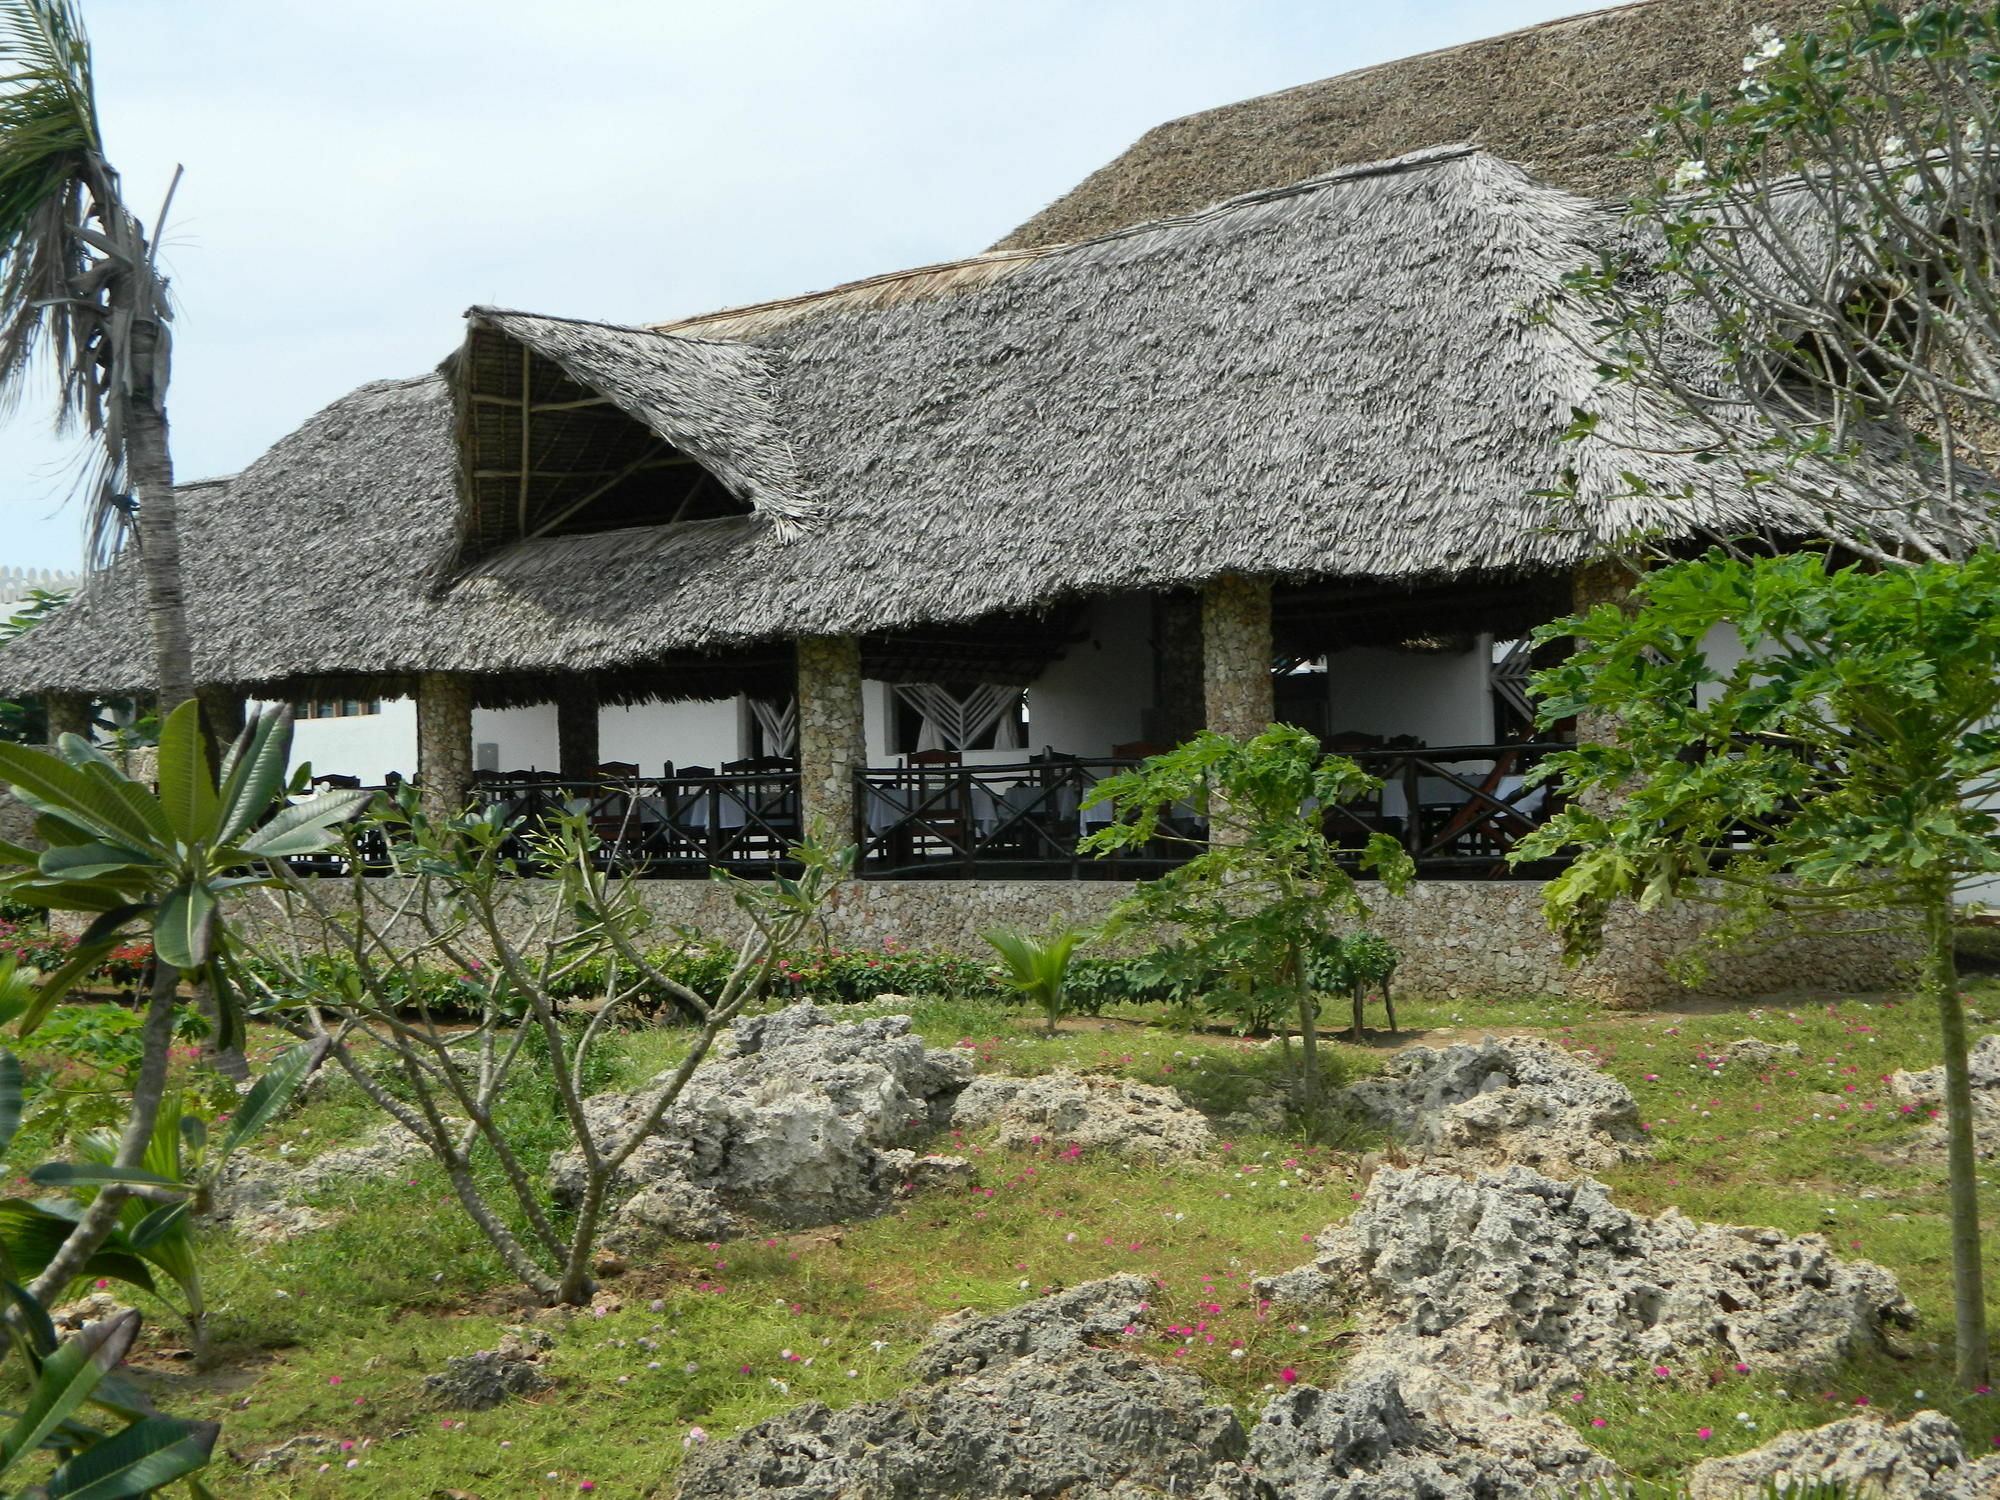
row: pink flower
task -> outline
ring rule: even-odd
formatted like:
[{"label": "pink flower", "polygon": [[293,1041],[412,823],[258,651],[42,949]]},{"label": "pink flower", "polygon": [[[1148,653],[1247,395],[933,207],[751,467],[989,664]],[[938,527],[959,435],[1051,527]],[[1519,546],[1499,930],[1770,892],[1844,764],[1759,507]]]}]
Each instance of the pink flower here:
[{"label": "pink flower", "polygon": [[1591,1418],[1591,1425],[1595,1428],[1602,1428],[1608,1425],[1606,1419],[1601,1417]]},{"label": "pink flower", "polygon": [[1289,1366],[1279,1372],[1280,1381],[1287,1384],[1294,1383],[1298,1379],[1297,1372]]},{"label": "pink flower", "polygon": [[1657,1377],[1662,1378],[1668,1378],[1671,1374],[1670,1369],[1664,1365],[1654,1366],[1652,1373]]},{"label": "pink flower", "polygon": [[1709,1440],[1712,1436],[1712,1429],[1707,1427],[1699,1428],[1696,1435],[1698,1440],[1705,1441]]}]

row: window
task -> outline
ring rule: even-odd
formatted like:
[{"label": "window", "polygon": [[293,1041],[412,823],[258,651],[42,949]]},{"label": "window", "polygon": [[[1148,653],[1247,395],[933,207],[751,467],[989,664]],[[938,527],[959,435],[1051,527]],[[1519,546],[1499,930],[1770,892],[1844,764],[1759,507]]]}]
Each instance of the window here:
[{"label": "window", "polygon": [[294,702],[292,707],[295,720],[353,717],[376,715],[381,712],[381,700],[309,699]]},{"label": "window", "polygon": [[1026,744],[1025,692],[1021,688],[986,684],[950,684],[916,683],[894,685],[894,752],[899,753],[932,750],[1022,749]]}]

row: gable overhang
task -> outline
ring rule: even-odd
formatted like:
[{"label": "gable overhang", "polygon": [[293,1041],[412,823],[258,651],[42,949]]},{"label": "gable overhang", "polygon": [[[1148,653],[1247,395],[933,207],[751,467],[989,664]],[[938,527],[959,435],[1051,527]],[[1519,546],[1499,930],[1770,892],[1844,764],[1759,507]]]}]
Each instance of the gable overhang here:
[{"label": "gable overhang", "polygon": [[[614,488],[639,476],[675,469],[693,470],[784,538],[797,533],[813,513],[787,438],[779,428],[772,389],[775,354],[749,346],[477,307],[468,313],[466,341],[443,368],[456,411],[461,555],[468,558],[557,531]],[[662,513],[640,518],[655,525],[677,520],[669,502]]]}]

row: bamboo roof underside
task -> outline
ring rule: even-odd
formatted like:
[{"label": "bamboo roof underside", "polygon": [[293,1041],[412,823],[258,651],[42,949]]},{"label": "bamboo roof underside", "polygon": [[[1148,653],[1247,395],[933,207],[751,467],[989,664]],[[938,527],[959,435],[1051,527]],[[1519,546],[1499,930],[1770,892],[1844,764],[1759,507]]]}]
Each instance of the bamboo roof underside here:
[{"label": "bamboo roof underside", "polygon": [[[908,649],[877,652],[876,669],[914,671],[918,641],[960,636],[926,671],[983,662],[1008,682],[1048,659],[1060,630],[1013,648],[992,620],[1034,621],[1091,594],[1190,587],[1227,572],[1405,590],[1551,574],[1601,555],[1638,530],[1813,532],[1815,521],[1681,457],[1648,459],[1654,494],[1631,496],[1616,445],[1561,443],[1574,406],[1598,407],[1606,434],[1664,455],[1693,445],[1669,412],[1600,387],[1585,329],[1539,323],[1528,311],[1619,231],[1615,214],[1464,146],[1339,172],[1097,240],[890,275],[817,295],[644,330],[475,308],[465,346],[440,375],[369,385],[333,403],[228,482],[189,493],[184,548],[199,680],[247,685],[455,670],[480,678],[488,701],[517,701],[568,674],[587,674],[613,692],[674,697],[799,635],[855,634]],[[507,428],[473,431],[470,395],[522,396],[533,404],[606,397],[623,442],[639,428],[709,470],[748,506],[746,514],[567,535],[532,535],[554,499],[506,491]],[[0,687],[127,691],[148,684],[144,621],[126,564],[0,657]],[[1575,471],[1575,506],[1536,496]],[[494,497],[466,484],[488,468],[501,472]],[[579,445],[559,461],[606,467]]]}]

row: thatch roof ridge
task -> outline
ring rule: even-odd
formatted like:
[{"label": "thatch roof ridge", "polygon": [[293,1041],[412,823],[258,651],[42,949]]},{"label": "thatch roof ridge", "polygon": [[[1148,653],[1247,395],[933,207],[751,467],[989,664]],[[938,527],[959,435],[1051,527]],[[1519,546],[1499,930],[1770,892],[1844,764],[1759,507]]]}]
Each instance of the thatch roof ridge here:
[{"label": "thatch roof ridge", "polygon": [[792,321],[826,311],[871,310],[950,292],[980,290],[1014,271],[1051,256],[1086,252],[1100,244],[1158,233],[1170,233],[1249,208],[1341,183],[1420,169],[1478,151],[1469,143],[1448,143],[1380,161],[1354,164],[1296,182],[1253,190],[1185,214],[1124,225],[1087,238],[1010,250],[994,249],[953,260],[882,273],[812,292],[762,302],[734,306],[646,327],[655,332],[682,335],[682,331],[717,324],[735,329],[738,337],[770,336]]},{"label": "thatch roof ridge", "polygon": [[1133,145],[995,244],[994,250],[1012,251],[1077,240],[1129,223],[1156,220],[1273,184],[1310,178],[1347,163],[1387,158],[1446,141],[1468,140],[1587,198],[1620,198],[1640,183],[1643,167],[1620,159],[1645,125],[1650,107],[1680,90],[1720,89],[1735,82],[1755,23],[1796,30],[1824,20],[1832,0],[1639,0],[1370,66],[1164,122],[1145,132]]}]

